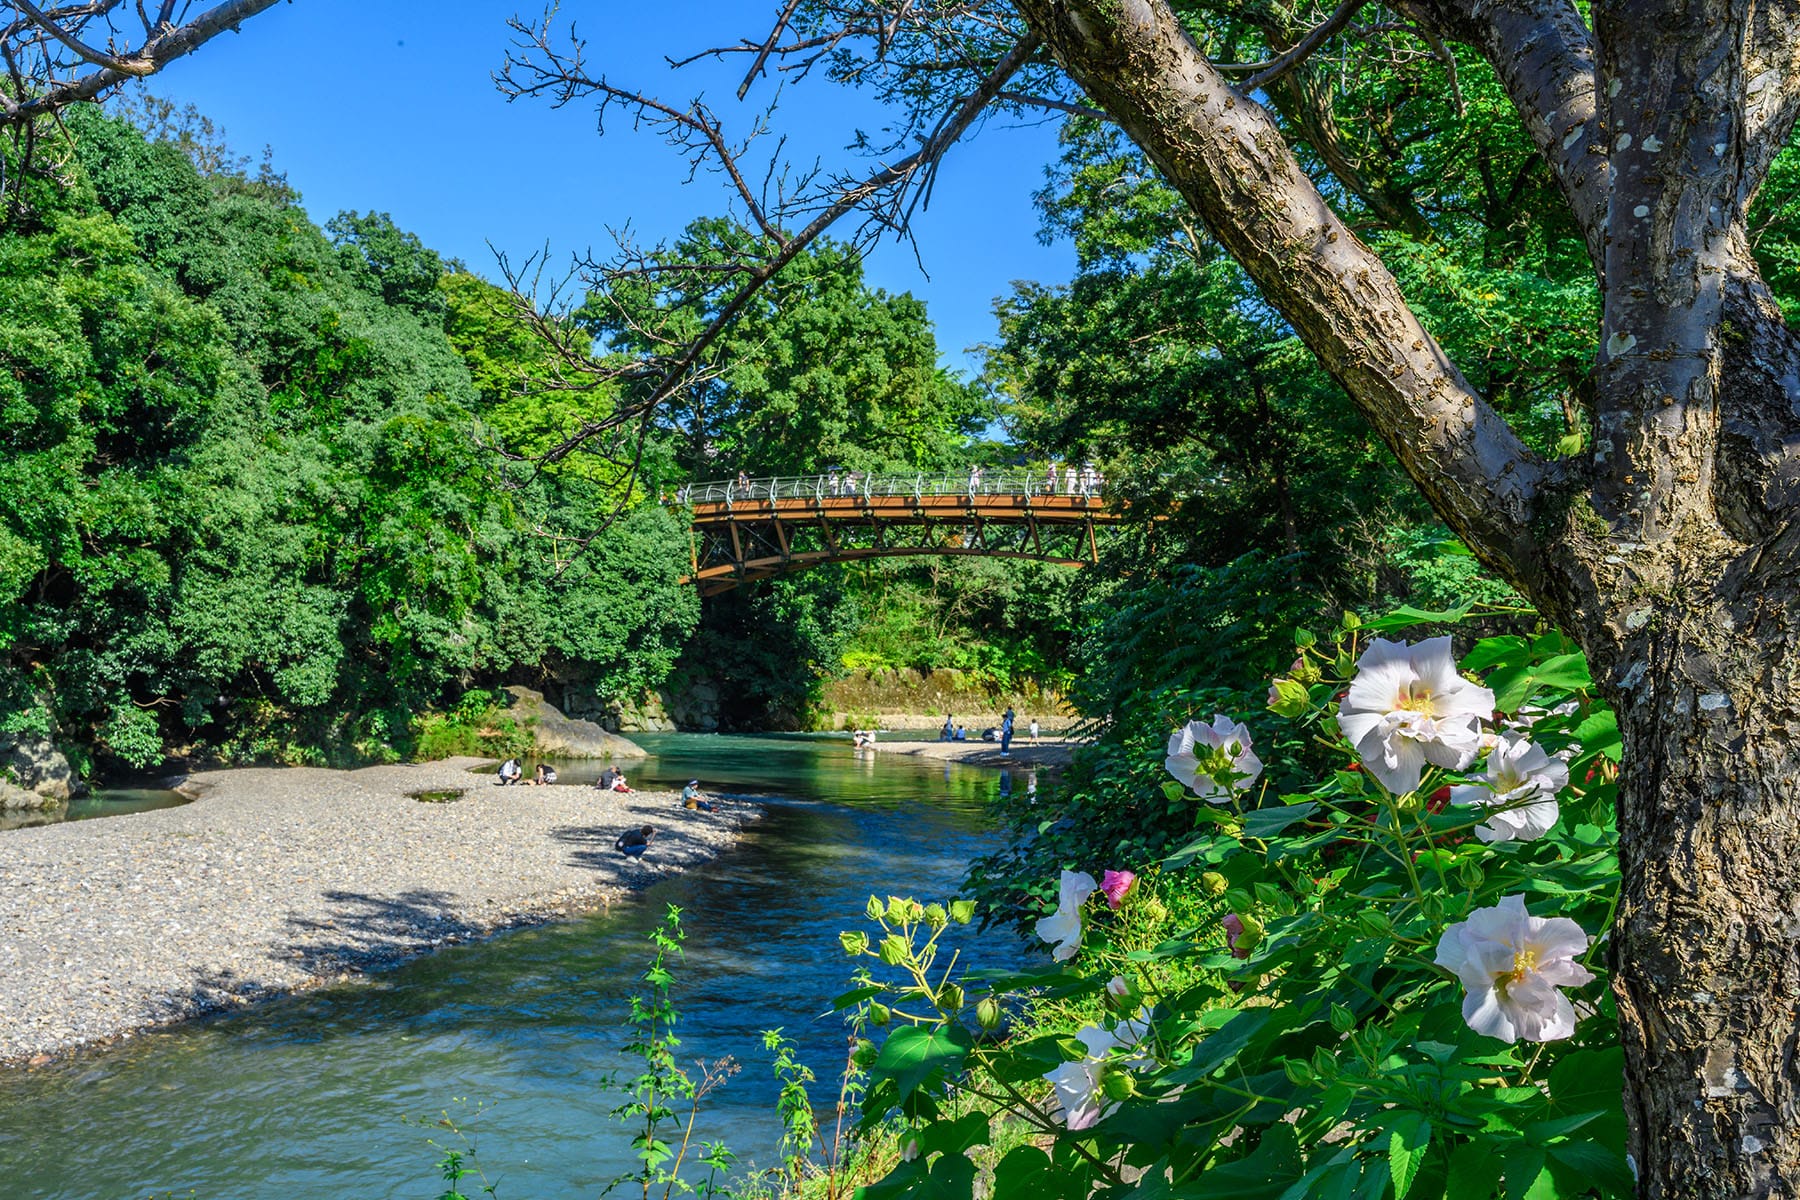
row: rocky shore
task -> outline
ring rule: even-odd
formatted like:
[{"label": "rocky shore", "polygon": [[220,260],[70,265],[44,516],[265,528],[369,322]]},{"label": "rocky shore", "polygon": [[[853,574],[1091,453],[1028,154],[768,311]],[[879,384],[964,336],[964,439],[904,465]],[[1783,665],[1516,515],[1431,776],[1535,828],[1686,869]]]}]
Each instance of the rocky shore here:
[{"label": "rocky shore", "polygon": [[[181,808],[0,833],[0,1064],[39,1061],[47,1055],[401,961],[440,945],[579,911],[717,855],[760,810],[752,804],[725,801],[711,814],[683,811],[672,793],[603,794],[584,786],[495,788],[492,776],[469,774],[480,759],[450,759],[435,763],[336,771],[303,768],[223,770],[190,777],[199,799]],[[643,863],[612,850],[618,832],[648,822],[660,831]],[[427,803],[411,793],[460,790],[456,800]]]}]

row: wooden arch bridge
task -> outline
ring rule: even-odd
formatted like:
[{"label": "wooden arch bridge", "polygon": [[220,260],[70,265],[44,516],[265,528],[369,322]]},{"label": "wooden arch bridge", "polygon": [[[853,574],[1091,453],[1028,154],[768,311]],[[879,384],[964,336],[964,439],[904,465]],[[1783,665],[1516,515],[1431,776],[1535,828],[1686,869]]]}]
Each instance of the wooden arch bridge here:
[{"label": "wooden arch bridge", "polygon": [[696,583],[704,596],[722,592],[748,581],[771,578],[827,563],[891,556],[962,555],[1023,559],[1080,567],[1098,560],[1097,527],[1119,523],[1120,513],[1106,502],[1101,477],[1090,472],[1036,473],[1014,470],[955,476],[835,474],[694,483],[683,488],[668,502],[689,510],[693,572],[684,582]]}]

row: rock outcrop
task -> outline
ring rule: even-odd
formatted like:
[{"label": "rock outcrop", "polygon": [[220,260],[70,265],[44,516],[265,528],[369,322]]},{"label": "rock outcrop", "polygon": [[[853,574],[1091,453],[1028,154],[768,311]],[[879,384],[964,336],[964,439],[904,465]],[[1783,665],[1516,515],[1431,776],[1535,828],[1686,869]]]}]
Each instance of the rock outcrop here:
[{"label": "rock outcrop", "polygon": [[539,754],[549,757],[623,760],[647,758],[647,753],[635,744],[591,721],[569,718],[546,700],[540,692],[521,685],[514,685],[505,690],[514,697],[511,713],[522,722],[530,722]]},{"label": "rock outcrop", "polygon": [[65,801],[80,791],[81,785],[68,760],[47,737],[15,733],[0,740],[0,778],[40,798],[34,803],[10,803],[0,798],[0,807],[45,807]]}]

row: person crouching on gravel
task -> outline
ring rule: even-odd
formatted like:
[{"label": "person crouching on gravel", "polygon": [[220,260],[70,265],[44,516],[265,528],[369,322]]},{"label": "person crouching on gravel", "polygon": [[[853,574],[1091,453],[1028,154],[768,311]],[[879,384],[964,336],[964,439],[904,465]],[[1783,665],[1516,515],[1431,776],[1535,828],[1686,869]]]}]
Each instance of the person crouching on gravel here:
[{"label": "person crouching on gravel", "polygon": [[638,829],[624,831],[615,841],[615,849],[628,857],[641,859],[645,854],[656,833],[654,826],[647,824]]},{"label": "person crouching on gravel", "polygon": [[558,779],[558,775],[554,767],[539,763],[536,768],[533,783],[536,787],[555,784]]}]

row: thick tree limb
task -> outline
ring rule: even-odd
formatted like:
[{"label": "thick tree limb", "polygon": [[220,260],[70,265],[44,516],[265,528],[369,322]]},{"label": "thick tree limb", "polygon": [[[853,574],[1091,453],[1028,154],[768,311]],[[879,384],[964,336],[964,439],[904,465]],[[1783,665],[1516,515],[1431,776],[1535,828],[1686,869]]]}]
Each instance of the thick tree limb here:
[{"label": "thick tree limb", "polygon": [[1074,78],[1142,146],[1353,399],[1437,509],[1478,554],[1534,594],[1550,573],[1529,525],[1547,469],[1470,385],[1413,315],[1390,272],[1339,219],[1300,168],[1267,111],[1231,88],[1186,33],[1167,4],[1150,0],[1018,0],[1017,7]]},{"label": "thick tree limb", "polygon": [[1605,258],[1605,224],[1609,186],[1609,161],[1600,127],[1593,38],[1581,14],[1569,0],[1418,0],[1406,6],[1447,37],[1474,47],[1493,67],[1571,207],[1597,272]]},{"label": "thick tree limb", "polygon": [[13,3],[13,7],[35,25],[50,28],[59,42],[88,63],[97,64],[100,68],[80,77],[62,80],[43,79],[38,94],[16,96],[0,110],[0,125],[21,125],[75,103],[92,100],[128,81],[153,74],[223,32],[235,29],[244,21],[273,6],[279,0],[227,0],[178,27],[168,27],[166,15],[172,11],[167,3],[162,6],[157,27],[149,32],[139,49],[118,55],[95,50],[73,34],[70,25],[58,20],[59,10],[40,10],[28,3]]}]

